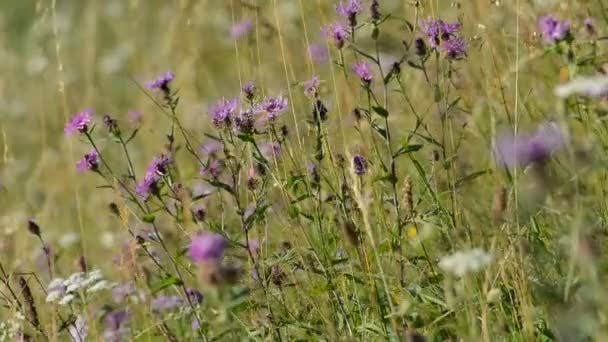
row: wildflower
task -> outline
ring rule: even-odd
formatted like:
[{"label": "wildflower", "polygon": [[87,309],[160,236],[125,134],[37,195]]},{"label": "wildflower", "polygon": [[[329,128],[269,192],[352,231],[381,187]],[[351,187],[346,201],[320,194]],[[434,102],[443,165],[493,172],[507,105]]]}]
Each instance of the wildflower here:
[{"label": "wildflower", "polygon": [[288,99],[282,96],[278,96],[276,97],[267,97],[261,104],[258,109],[258,111],[266,113],[269,120],[274,120],[281,112],[285,111],[288,107]]},{"label": "wildflower", "polygon": [[345,43],[349,36],[348,30],[340,23],[334,23],[329,25],[324,29],[324,33],[326,37],[333,39],[334,43],[339,50],[344,47]]},{"label": "wildflower", "polygon": [[85,154],[83,158],[78,161],[76,165],[77,170],[82,171],[92,170],[95,171],[98,169],[100,159],[99,157],[99,153],[94,149],[89,152],[90,153]]},{"label": "wildflower", "polygon": [[108,131],[109,132],[114,134],[119,132],[118,129],[118,124],[117,120],[108,115],[104,115],[102,121],[104,125]]},{"label": "wildflower", "polygon": [[58,302],[59,305],[66,305],[72,302],[72,300],[76,297],[72,294],[67,294],[61,298]]},{"label": "wildflower", "polygon": [[256,92],[256,88],[254,82],[252,81],[248,81],[241,87],[242,92],[246,99],[250,101],[252,101],[255,97]]},{"label": "wildflower", "polygon": [[28,231],[32,234],[39,237],[41,236],[41,231],[40,226],[36,223],[35,219],[31,218],[28,221]]},{"label": "wildflower", "polygon": [[353,68],[353,70],[364,84],[364,85],[368,86],[370,85],[373,78],[370,68],[369,64],[363,62],[356,64]]},{"label": "wildflower", "polygon": [[119,341],[123,339],[127,336],[129,332],[126,326],[129,316],[126,310],[117,310],[106,314],[104,321],[105,325],[105,329],[103,335],[104,341],[109,342],[115,342]]},{"label": "wildflower", "polygon": [[169,94],[170,92],[169,84],[173,81],[175,76],[173,72],[166,72],[158,77],[152,81],[147,83],[146,87],[151,90],[155,90],[157,89],[162,91],[166,94]]},{"label": "wildflower", "polygon": [[230,33],[230,35],[233,40],[237,40],[248,34],[253,28],[253,22],[252,20],[247,18],[248,19],[244,19],[237,23],[232,26]]},{"label": "wildflower", "polygon": [[129,122],[130,122],[134,124],[140,124],[142,120],[143,116],[143,115],[141,112],[137,111],[132,111],[127,114]]},{"label": "wildflower", "polygon": [[421,57],[426,55],[427,53],[427,49],[425,41],[421,37],[417,37],[419,38],[416,38],[414,43],[415,49],[415,53],[416,55]]},{"label": "wildflower", "polygon": [[248,169],[247,176],[247,188],[251,191],[255,190],[257,188],[258,182],[258,176],[257,172],[255,168],[252,167]]},{"label": "wildflower", "polygon": [[336,7],[336,12],[346,18],[347,18],[351,27],[355,27],[357,24],[356,16],[362,9],[362,4],[361,0],[347,0],[347,2],[341,1]]},{"label": "wildflower", "polygon": [[112,297],[115,303],[119,304],[123,302],[130,296],[136,293],[136,289],[134,284],[132,283],[134,282],[127,282],[127,283],[116,286],[112,289]]},{"label": "wildflower", "polygon": [[493,259],[491,255],[479,248],[474,248],[476,249],[465,251],[459,251],[451,255],[441,258],[439,265],[441,269],[456,276],[461,277],[469,273],[474,273],[483,269],[491,263]]},{"label": "wildflower", "polygon": [[442,41],[448,40],[457,35],[460,29],[460,23],[447,23],[439,19],[433,19],[432,17],[428,17],[426,21],[422,20],[420,22],[420,27],[427,37],[432,48],[436,48],[440,45]]},{"label": "wildflower", "polygon": [[357,154],[353,156],[352,162],[354,173],[358,176],[362,176],[366,174],[367,172],[367,162],[365,158],[361,155]]},{"label": "wildflower", "polygon": [[214,157],[216,156],[218,152],[222,151],[224,146],[222,142],[214,139],[210,140],[206,143],[200,147],[200,151],[205,154],[209,156]]},{"label": "wildflower", "polygon": [[549,122],[540,126],[534,134],[528,135],[521,134],[517,136],[510,134],[504,135],[497,140],[496,155],[499,161],[507,167],[514,168],[518,166],[525,167],[533,163],[541,163],[545,162],[550,158],[552,154],[558,150],[564,145],[566,138],[557,124],[553,122]]},{"label": "wildflower", "polygon": [[320,174],[319,170],[318,165],[313,163],[309,163],[307,166],[307,170],[309,175],[311,179],[313,184],[318,184],[320,181]]},{"label": "wildflower", "polygon": [[200,172],[202,176],[210,176],[214,178],[218,178],[220,175],[223,169],[224,165],[222,161],[218,160],[214,160],[210,162],[209,162],[207,166],[203,167]]},{"label": "wildflower", "polygon": [[379,21],[381,18],[381,14],[379,8],[379,1],[377,0],[372,0],[370,7],[370,15],[373,21]]},{"label": "wildflower", "polygon": [[228,127],[231,125],[231,117],[238,105],[238,98],[231,99],[223,99],[217,102],[211,110],[211,114],[213,123],[217,128]]},{"label": "wildflower", "polygon": [[195,262],[219,262],[223,256],[224,250],[227,244],[223,236],[213,233],[202,233],[193,238],[189,247],[188,253],[190,258]]},{"label": "wildflower", "polygon": [[453,60],[461,59],[466,56],[467,48],[466,42],[461,37],[456,37],[442,42],[441,47],[444,51],[448,59]]},{"label": "wildflower", "polygon": [[594,23],[593,18],[589,17],[584,20],[584,25],[586,30],[589,35],[594,35],[596,32],[595,24]]},{"label": "wildflower", "polygon": [[191,288],[187,288],[186,291],[187,296],[189,300],[192,304],[201,304],[203,300],[203,296],[202,293],[195,289]]},{"label": "wildflower", "polygon": [[92,120],[92,116],[89,110],[86,109],[76,114],[64,127],[64,132],[66,136],[72,135],[76,133],[83,133],[83,134],[87,133]]},{"label": "wildflower", "polygon": [[153,299],[151,303],[151,308],[153,312],[159,313],[163,312],[172,311],[182,306],[182,299],[178,296],[160,296]]},{"label": "wildflower", "polygon": [[263,155],[267,158],[278,158],[281,154],[282,151],[281,146],[278,142],[271,142],[269,143],[265,143],[260,146],[260,149]]},{"label": "wildflower", "polygon": [[252,132],[254,129],[254,122],[253,118],[254,114],[252,110],[251,109],[247,109],[247,110],[241,112],[240,115],[235,118],[235,127],[237,131],[241,133],[245,133]]},{"label": "wildflower", "polygon": [[329,52],[325,44],[316,42],[310,44],[307,51],[308,55],[311,59],[313,63],[318,64],[326,62],[329,60]]},{"label": "wildflower", "polygon": [[88,334],[88,328],[85,317],[80,314],[73,323],[69,325],[68,329],[68,333],[72,342],[85,342]]},{"label": "wildflower", "polygon": [[560,85],[556,87],[554,93],[559,97],[565,98],[573,94],[578,94],[590,97],[602,97],[608,95],[608,76],[593,76],[591,77],[576,78],[567,83]]},{"label": "wildflower", "polygon": [[544,40],[548,43],[556,43],[565,39],[566,39],[570,32],[570,21],[560,21],[551,15],[547,15],[540,18],[538,25]]},{"label": "wildflower", "polygon": [[256,239],[250,239],[248,242],[248,248],[250,253],[255,256],[259,254],[260,250],[260,244],[258,240]]},{"label": "wildflower", "polygon": [[196,206],[192,208],[192,214],[194,218],[198,221],[202,221],[204,220],[206,215],[206,211],[204,207],[200,206]]},{"label": "wildflower", "polygon": [[158,190],[158,177],[153,174],[146,174],[141,182],[135,187],[135,191],[142,199],[147,200],[152,193],[156,193]]},{"label": "wildflower", "polygon": [[320,85],[320,81],[319,76],[315,75],[312,78],[304,83],[304,94],[309,97],[316,97],[318,94],[319,89]]},{"label": "wildflower", "polygon": [[161,178],[165,176],[169,173],[169,169],[172,163],[172,161],[170,157],[164,154],[161,154],[153,159],[146,170],[143,180],[136,186],[135,191],[137,194],[145,200],[150,196],[150,194],[158,192],[159,188],[159,182]]}]

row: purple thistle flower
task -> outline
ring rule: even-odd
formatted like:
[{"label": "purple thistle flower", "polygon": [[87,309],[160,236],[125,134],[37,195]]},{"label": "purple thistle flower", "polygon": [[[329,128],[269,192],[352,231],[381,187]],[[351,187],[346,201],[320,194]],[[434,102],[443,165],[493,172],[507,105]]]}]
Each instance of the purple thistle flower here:
[{"label": "purple thistle flower", "polygon": [[206,215],[206,211],[204,207],[200,206],[196,206],[192,208],[192,214],[195,219],[200,222],[204,220]]},{"label": "purple thistle flower", "polygon": [[247,18],[242,20],[231,27],[230,35],[233,40],[237,40],[248,34],[253,28],[253,22],[251,19]]},{"label": "purple thistle flower", "polygon": [[164,154],[160,154],[160,155],[154,158],[149,165],[146,172],[148,174],[154,174],[162,177],[168,174],[172,161],[170,157]]},{"label": "purple thistle flower", "polygon": [[524,167],[534,163],[543,163],[550,159],[552,154],[560,149],[565,144],[566,138],[557,124],[553,122],[549,122],[541,125],[534,134],[522,134],[515,136],[512,134],[505,134],[497,139],[495,154],[499,162],[509,168]]},{"label": "purple thistle flower", "polygon": [[256,92],[256,88],[254,82],[250,80],[251,81],[248,81],[243,85],[241,89],[243,94],[247,100],[248,99],[250,101],[254,99],[255,97]]},{"label": "purple thistle flower", "polygon": [[277,142],[268,142],[270,143],[265,143],[260,146],[260,150],[264,156],[264,157],[269,158],[276,158],[280,157],[282,150],[281,145]]},{"label": "purple thistle flower", "polygon": [[258,240],[256,239],[250,239],[248,243],[250,252],[253,256],[257,256],[259,254],[260,250],[260,244]]},{"label": "purple thistle flower", "polygon": [[170,92],[169,85],[174,79],[175,76],[173,72],[167,72],[163,74],[162,74],[152,81],[148,82],[146,85],[147,88],[151,90],[155,90],[157,89],[162,91],[167,94]]},{"label": "purple thistle flower", "polygon": [[333,39],[334,43],[338,49],[343,48],[346,41],[349,36],[348,30],[340,23],[334,23],[327,26],[324,30],[325,36]]},{"label": "purple thistle flower", "polygon": [[218,262],[222,259],[227,243],[222,235],[214,233],[202,233],[193,238],[189,247],[188,254],[191,259],[196,263],[205,262]]},{"label": "purple thistle flower", "polygon": [[211,115],[213,123],[217,128],[228,127],[231,125],[231,117],[237,107],[239,102],[239,98],[234,98],[230,99],[223,99],[219,101],[215,104],[211,110]]},{"label": "purple thistle flower", "polygon": [[82,172],[85,171],[90,170],[94,170],[94,171],[98,169],[100,159],[99,156],[98,152],[94,149],[88,153],[83,156],[83,158],[78,161],[76,165],[77,170]]},{"label": "purple thistle flower", "polygon": [[255,124],[254,119],[254,114],[252,110],[251,109],[247,109],[247,110],[241,112],[240,115],[235,118],[235,127],[237,131],[241,133],[245,133],[253,131],[254,129]]},{"label": "purple thistle flower", "polygon": [[336,12],[349,20],[350,27],[355,27],[357,24],[356,16],[362,9],[362,4],[361,0],[348,0],[345,2],[341,1],[336,7]]},{"label": "purple thistle flower", "polygon": [[288,108],[288,99],[282,96],[278,96],[276,97],[268,97],[262,102],[258,108],[258,112],[264,112],[267,114],[267,118],[272,121],[282,112]]},{"label": "purple thistle flower", "polygon": [[88,328],[85,317],[79,315],[75,321],[68,328],[68,333],[72,342],[85,342],[88,334]]},{"label": "purple thistle flower", "polygon": [[314,42],[309,45],[308,50],[307,52],[313,63],[318,64],[324,63],[328,61],[329,59],[329,52],[326,45],[324,43]]},{"label": "purple thistle flower", "polygon": [[539,23],[539,29],[546,43],[556,43],[565,39],[569,35],[570,31],[570,21],[560,21],[552,15],[547,15],[540,18]]},{"label": "purple thistle flower", "polygon": [[203,296],[202,293],[195,289],[191,288],[187,288],[186,291],[188,297],[191,303],[195,305],[197,304],[201,304],[203,300]]},{"label": "purple thistle flower", "polygon": [[146,200],[149,198],[150,194],[154,193],[158,191],[158,176],[151,174],[146,174],[141,182],[136,185],[135,190],[136,194],[138,194],[142,199]]},{"label": "purple thistle flower", "polygon": [[218,178],[223,170],[224,165],[222,161],[215,159],[217,160],[210,161],[207,166],[203,167],[201,170],[200,174],[203,176],[210,176],[214,178]]},{"label": "purple thistle flower", "polygon": [[415,49],[415,54],[418,56],[422,57],[426,55],[427,53],[427,49],[426,44],[423,38],[419,37],[417,38],[416,38],[414,43]]},{"label": "purple thistle flower", "polygon": [[304,83],[304,92],[306,96],[311,97],[316,97],[318,94],[319,89],[320,85],[320,80],[318,75],[314,75],[312,78]]},{"label": "purple thistle flower", "polygon": [[451,39],[443,41],[441,47],[444,51],[446,55],[447,59],[454,60],[462,59],[466,56],[467,50],[467,45],[464,39],[460,37],[456,37]]},{"label": "purple thistle flower", "polygon": [[457,35],[460,29],[460,23],[447,23],[439,19],[434,19],[429,16],[426,21],[421,20],[419,24],[421,29],[427,37],[432,48],[436,48],[440,45],[441,41],[449,40],[453,36]]},{"label": "purple thistle flower", "polygon": [[127,282],[127,283],[116,286],[112,289],[112,297],[115,303],[119,304],[123,302],[130,296],[136,293],[136,289],[134,283],[132,282]]},{"label": "purple thistle flower", "polygon": [[106,315],[104,320],[106,328],[103,333],[104,341],[111,342],[116,342],[121,340],[127,336],[129,332],[125,325],[128,320],[129,316],[126,310],[117,310],[111,312]]},{"label": "purple thistle flower", "polygon": [[381,18],[381,14],[379,8],[380,7],[379,2],[378,0],[372,0],[370,7],[370,15],[373,21],[379,21]]},{"label": "purple thistle flower", "polygon": [[216,156],[219,152],[223,150],[223,143],[217,140],[213,139],[211,140],[210,140],[200,147],[200,152],[204,154],[212,157]]},{"label": "purple thistle flower", "polygon": [[368,87],[370,85],[373,78],[370,68],[369,64],[362,62],[357,64],[353,67],[353,70],[364,84]]},{"label": "purple thistle flower", "polygon": [[596,32],[595,26],[593,18],[589,17],[584,20],[584,25],[586,30],[589,35],[594,35]]},{"label": "purple thistle flower", "polygon": [[153,312],[160,313],[171,311],[175,310],[183,305],[182,299],[178,296],[160,296],[153,299],[151,303],[151,308]]},{"label": "purple thistle flower", "polygon": [[86,109],[76,114],[65,126],[64,131],[65,135],[68,136],[72,135],[76,133],[87,133],[92,120],[92,116],[91,112],[87,109]]},{"label": "purple thistle flower", "polygon": [[367,172],[367,162],[365,158],[361,155],[357,154],[353,156],[352,162],[354,173],[359,176],[364,176]]}]

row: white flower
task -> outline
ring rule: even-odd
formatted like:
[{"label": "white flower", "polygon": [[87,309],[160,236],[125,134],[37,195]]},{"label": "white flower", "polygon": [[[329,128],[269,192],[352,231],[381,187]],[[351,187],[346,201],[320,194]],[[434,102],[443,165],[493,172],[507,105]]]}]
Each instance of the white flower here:
[{"label": "white flower", "polygon": [[105,280],[101,280],[89,288],[88,288],[87,292],[90,293],[96,292],[107,289],[111,288],[113,286],[109,282]]},{"label": "white flower", "polygon": [[88,287],[97,282],[103,279],[102,273],[99,269],[95,269],[87,274],[87,278],[83,281],[83,287]]},{"label": "white flower", "polygon": [[60,305],[66,305],[70,303],[75,297],[73,294],[67,294],[57,303]]},{"label": "white flower", "polygon": [[57,288],[64,287],[65,281],[63,278],[55,278],[49,283],[48,288],[50,290],[56,289]]},{"label": "white flower", "polygon": [[592,97],[596,97],[608,95],[608,76],[593,76],[591,77],[579,78],[571,80],[570,82],[557,86],[554,91],[556,96],[564,98],[573,94],[577,94]]},{"label": "white flower", "polygon": [[63,288],[60,288],[60,289],[49,291],[46,298],[46,302],[49,303],[56,301],[60,298],[65,294],[65,292]]},{"label": "white flower", "polygon": [[468,273],[472,273],[477,272],[483,269],[492,262],[493,259],[491,255],[479,248],[467,251],[459,251],[451,255],[442,258],[439,263],[439,267],[444,271],[452,274],[456,276],[461,277]]}]

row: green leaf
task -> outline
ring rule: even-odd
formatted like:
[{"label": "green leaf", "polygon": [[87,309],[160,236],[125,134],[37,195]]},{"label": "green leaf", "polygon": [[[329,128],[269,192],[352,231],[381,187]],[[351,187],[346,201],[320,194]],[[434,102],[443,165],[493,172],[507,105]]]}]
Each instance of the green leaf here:
[{"label": "green leaf", "polygon": [[172,275],[168,275],[162,282],[152,289],[152,293],[155,294],[169,287],[174,286],[180,286],[184,284],[182,280]]},{"label": "green leaf", "polygon": [[240,133],[242,134],[238,134],[237,138],[238,137],[241,141],[253,143],[255,142],[255,140],[252,134],[246,133]]},{"label": "green leaf", "polygon": [[400,147],[397,151],[394,152],[393,157],[394,158],[396,158],[402,155],[420,150],[423,146],[424,145],[418,144],[414,144],[410,145],[406,143],[404,145]]},{"label": "green leaf", "polygon": [[151,214],[148,214],[144,216],[143,215],[142,219],[144,222],[149,223],[151,224],[155,222],[155,215]]},{"label": "green leaf", "polygon": [[373,128],[379,135],[385,139],[387,139],[388,136],[387,131],[385,128],[379,125],[375,122],[372,122],[372,126]]},{"label": "green leaf", "polygon": [[485,169],[485,170],[478,171],[465,176],[457,180],[455,185],[458,187],[483,175],[489,172],[490,171],[489,169]]},{"label": "green leaf", "polygon": [[375,106],[371,108],[379,115],[384,118],[388,117],[389,113],[386,109],[380,106]]}]

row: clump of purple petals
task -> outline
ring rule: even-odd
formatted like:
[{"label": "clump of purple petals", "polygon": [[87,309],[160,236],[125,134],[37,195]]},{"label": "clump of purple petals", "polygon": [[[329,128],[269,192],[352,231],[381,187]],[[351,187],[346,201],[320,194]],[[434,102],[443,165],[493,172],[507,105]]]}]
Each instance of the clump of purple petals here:
[{"label": "clump of purple petals", "polygon": [[229,127],[232,122],[232,116],[238,106],[239,100],[238,98],[234,98],[230,99],[223,99],[219,101],[212,107],[211,111],[211,115],[213,123],[216,127],[220,128],[225,127]]},{"label": "clump of purple petals", "polygon": [[329,60],[329,52],[326,45],[324,43],[314,42],[309,45],[308,50],[308,54],[312,61],[314,63],[318,64],[326,62]]},{"label": "clump of purple petals", "polygon": [[215,233],[201,233],[193,238],[190,244],[188,252],[189,257],[195,262],[219,262],[223,256],[227,243],[223,236]]},{"label": "clump of purple petals", "polygon": [[304,83],[304,92],[306,96],[311,97],[315,97],[318,95],[320,84],[320,80],[319,76],[315,75],[312,78]]},{"label": "clump of purple petals", "polygon": [[209,176],[214,178],[218,178],[223,170],[224,169],[224,165],[222,161],[218,160],[210,160],[207,165],[202,168],[200,172],[202,176]]},{"label": "clump of purple petals", "polygon": [[88,153],[83,156],[83,158],[78,161],[76,165],[77,170],[81,171],[81,172],[89,170],[97,170],[99,165],[100,158],[98,152],[94,149]]},{"label": "clump of purple petals", "polygon": [[151,193],[155,193],[158,189],[158,183],[162,178],[168,174],[170,165],[173,163],[169,156],[162,154],[152,160],[147,169],[143,180],[136,186],[135,191],[137,194],[145,200],[149,197]]},{"label": "clump of purple petals", "polygon": [[153,299],[151,303],[151,308],[153,312],[159,313],[172,311],[182,306],[183,304],[182,300],[179,296],[173,295],[175,296],[160,296]]},{"label": "clump of purple petals", "polygon": [[466,57],[467,49],[467,45],[464,39],[460,37],[456,37],[442,42],[441,47],[445,53],[447,58],[454,60],[461,59]]},{"label": "clump of purple petals", "polygon": [[372,73],[371,72],[369,64],[363,62],[356,64],[353,68],[353,70],[364,84],[367,85],[371,84],[373,77]]},{"label": "clump of purple petals", "polygon": [[263,102],[259,105],[258,110],[260,112],[264,112],[267,114],[267,118],[272,121],[272,120],[276,119],[277,116],[288,108],[288,99],[282,96],[278,96],[276,97],[269,97],[265,98]]},{"label": "clump of purple petals", "polygon": [[207,142],[200,147],[200,152],[208,156],[216,156],[219,152],[223,150],[224,147],[222,142],[214,139],[212,139]]},{"label": "clump of purple petals", "polygon": [[499,162],[509,168],[521,167],[525,167],[532,164],[540,164],[549,160],[552,154],[562,148],[566,141],[565,135],[556,123],[550,122],[542,125],[532,134],[519,134],[516,136],[512,134],[504,134],[497,139],[495,155]]},{"label": "clump of purple petals", "polygon": [[423,33],[427,36],[429,43],[432,48],[437,48],[442,42],[450,39],[458,34],[460,29],[460,23],[447,23],[440,19],[433,19],[432,17],[428,17],[426,21],[425,20],[421,20],[419,25]]},{"label": "clump of purple petals", "polygon": [[278,158],[281,154],[282,151],[281,146],[278,142],[268,142],[270,143],[265,143],[260,146],[260,149],[265,158]]},{"label": "clump of purple petals", "polygon": [[589,17],[584,20],[584,25],[586,30],[589,35],[594,35],[596,32],[596,30],[593,18]]},{"label": "clump of purple petals", "polygon": [[169,84],[173,81],[175,76],[173,72],[166,72],[158,77],[152,81],[147,83],[146,87],[151,90],[155,90],[157,89],[162,91],[166,93],[169,93]]},{"label": "clump of purple petals", "polygon": [[121,340],[125,338],[129,333],[129,332],[126,326],[129,316],[126,310],[117,310],[107,314],[105,317],[105,329],[103,335],[104,341],[112,342],[116,342]]},{"label": "clump of purple petals", "polygon": [[569,20],[565,21],[560,21],[552,15],[547,15],[539,18],[539,29],[546,43],[556,43],[565,39],[569,35],[571,22]]},{"label": "clump of purple petals", "polygon": [[339,50],[344,46],[346,41],[350,35],[347,29],[340,23],[333,23],[324,28],[324,32],[325,36],[329,38],[333,39],[334,43]]},{"label": "clump of purple petals", "polygon": [[92,120],[92,116],[89,110],[86,109],[76,114],[64,127],[64,132],[66,136],[72,135],[76,133],[87,133]]},{"label": "clump of purple petals", "polygon": [[188,298],[191,303],[195,305],[197,304],[201,304],[203,300],[203,296],[201,292],[195,289],[191,288],[187,288],[186,291]]},{"label": "clump of purple petals", "polygon": [[353,156],[352,162],[354,173],[358,176],[362,176],[366,174],[367,172],[367,167],[368,169],[366,158],[359,154],[357,154]]},{"label": "clump of purple petals", "polygon": [[123,302],[130,296],[135,294],[136,290],[135,286],[133,282],[128,282],[114,287],[112,290],[112,297],[115,303],[119,304]]},{"label": "clump of purple petals", "polygon": [[361,0],[348,0],[345,2],[341,1],[336,7],[336,12],[342,16],[349,20],[349,24],[353,27],[357,25],[356,15],[362,10],[362,4]]},{"label": "clump of purple petals", "polygon": [[247,18],[248,19],[244,19],[237,23],[232,26],[230,33],[230,35],[233,40],[237,40],[248,34],[253,28],[253,22],[252,20]]},{"label": "clump of purple petals", "polygon": [[254,99],[256,94],[256,89],[255,85],[253,81],[248,81],[241,87],[242,92],[246,99],[250,101]]}]

